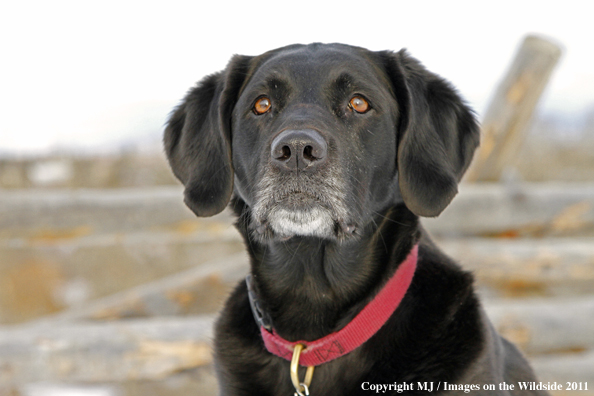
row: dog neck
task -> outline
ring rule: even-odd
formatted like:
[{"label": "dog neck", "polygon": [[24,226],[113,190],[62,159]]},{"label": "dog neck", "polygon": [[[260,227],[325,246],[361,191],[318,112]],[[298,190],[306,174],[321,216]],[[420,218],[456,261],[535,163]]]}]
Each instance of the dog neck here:
[{"label": "dog neck", "polygon": [[350,241],[339,242],[307,237],[294,237],[287,241],[268,241],[264,243],[255,240],[248,229],[250,211],[243,201],[234,200],[233,207],[240,220],[236,225],[248,246],[251,259],[251,271],[254,286],[258,294],[262,307],[267,313],[277,334],[288,340],[315,340],[342,328],[373,298],[405,258],[419,238],[418,219],[403,205],[392,207],[379,214],[361,233],[359,237]]}]

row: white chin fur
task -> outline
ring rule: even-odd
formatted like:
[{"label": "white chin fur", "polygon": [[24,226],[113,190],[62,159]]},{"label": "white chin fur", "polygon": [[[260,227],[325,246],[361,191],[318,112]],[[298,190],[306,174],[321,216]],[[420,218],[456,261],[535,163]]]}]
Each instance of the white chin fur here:
[{"label": "white chin fur", "polygon": [[270,226],[275,233],[280,236],[291,236],[295,235],[308,236],[326,237],[332,234],[334,229],[334,222],[329,211],[323,208],[313,208],[306,211],[290,211],[283,209],[273,210],[268,217],[268,221]]}]

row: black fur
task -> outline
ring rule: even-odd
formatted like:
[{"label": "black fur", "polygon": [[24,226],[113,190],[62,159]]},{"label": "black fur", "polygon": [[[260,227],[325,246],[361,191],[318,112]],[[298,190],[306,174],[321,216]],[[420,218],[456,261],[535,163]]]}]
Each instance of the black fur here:
[{"label": "black fur", "polygon": [[[534,380],[533,372],[518,351],[494,332],[473,291],[472,278],[435,247],[418,223],[418,216],[437,216],[457,194],[457,184],[470,162],[479,139],[478,127],[471,112],[447,82],[430,72],[405,52],[376,52],[339,44],[284,47],[256,57],[235,56],[225,71],[208,77],[191,90],[172,116],[165,132],[165,147],[173,171],[185,186],[185,202],[198,216],[210,216],[223,210],[229,202],[238,217],[236,226],[244,238],[251,258],[251,271],[260,301],[272,320],[275,331],[287,340],[314,340],[342,328],[374,297],[416,243],[420,245],[418,267],[410,288],[398,309],[377,334],[350,354],[316,367],[310,391],[312,395],[354,395],[374,393],[363,389],[362,383],[383,384],[445,381],[458,384],[495,384]],[[251,311],[243,281],[231,295],[216,325],[215,358],[222,395],[293,395],[288,362],[266,351]],[[327,157],[321,165],[294,172],[279,168],[271,160],[271,141],[285,130],[315,130],[327,143]],[[351,98],[358,95],[368,100],[371,110],[359,114],[348,105]],[[253,111],[254,102],[265,94],[273,105],[264,115]],[[483,392],[488,395],[509,393],[500,390]],[[418,389],[407,394],[424,393]]]}]

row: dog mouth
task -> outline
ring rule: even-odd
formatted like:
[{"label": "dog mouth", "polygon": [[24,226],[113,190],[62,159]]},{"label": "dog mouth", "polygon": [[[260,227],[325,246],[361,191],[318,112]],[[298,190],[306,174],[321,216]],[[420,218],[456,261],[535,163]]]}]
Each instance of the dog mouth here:
[{"label": "dog mouth", "polygon": [[343,200],[339,198],[337,193],[326,186],[321,186],[317,188],[300,189],[296,188],[289,189],[285,188],[277,189],[271,194],[261,194],[261,198],[255,206],[252,227],[257,237],[264,239],[286,241],[296,236],[311,237],[340,240],[356,235],[357,225],[347,219],[347,212],[344,208]]},{"label": "dog mouth", "polygon": [[323,200],[319,195],[309,191],[295,190],[279,193],[275,198],[272,209],[281,208],[279,209],[297,213],[311,211],[319,208],[323,210],[331,211],[331,205]]}]

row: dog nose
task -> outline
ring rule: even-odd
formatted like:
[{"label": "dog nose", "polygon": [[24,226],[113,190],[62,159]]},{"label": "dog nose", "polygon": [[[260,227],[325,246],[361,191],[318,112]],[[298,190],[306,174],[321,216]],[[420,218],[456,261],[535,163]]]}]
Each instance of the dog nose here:
[{"label": "dog nose", "polygon": [[304,130],[286,130],[279,134],[273,141],[271,147],[271,153],[272,161],[282,169],[291,171],[312,169],[324,163],[327,156],[327,144],[324,138],[315,130],[306,129]]}]

